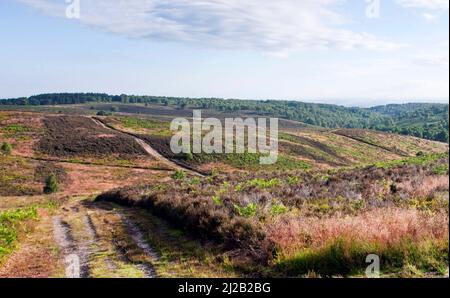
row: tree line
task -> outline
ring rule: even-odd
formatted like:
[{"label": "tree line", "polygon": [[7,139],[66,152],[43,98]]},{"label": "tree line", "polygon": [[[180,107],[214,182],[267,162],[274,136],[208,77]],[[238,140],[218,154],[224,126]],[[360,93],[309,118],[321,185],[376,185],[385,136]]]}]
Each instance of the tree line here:
[{"label": "tree line", "polygon": [[407,135],[444,142],[449,142],[449,104],[424,103],[400,104],[380,106],[369,108],[349,107],[327,104],[308,103],[296,101],[262,100],[246,100],[211,98],[190,98],[132,95],[110,95],[102,93],[56,93],[54,94],[42,94],[29,97],[6,99],[0,100],[0,105],[57,105],[80,104],[95,102],[109,103],[146,104],[172,106],[182,109],[194,108],[207,109],[224,112],[242,112],[299,121],[308,124],[328,128],[355,128],[370,129]]}]

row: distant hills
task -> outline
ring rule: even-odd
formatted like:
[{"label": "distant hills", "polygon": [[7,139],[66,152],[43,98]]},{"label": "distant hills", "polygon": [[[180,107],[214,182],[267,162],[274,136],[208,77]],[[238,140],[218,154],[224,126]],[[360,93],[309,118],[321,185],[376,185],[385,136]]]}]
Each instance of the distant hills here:
[{"label": "distant hills", "polygon": [[21,105],[26,106],[80,104],[96,102],[136,103],[169,106],[175,106],[181,109],[199,108],[225,112],[235,112],[283,118],[326,128],[353,128],[370,129],[413,136],[426,139],[449,143],[449,104],[427,103],[393,104],[369,108],[349,107],[327,104],[319,104],[294,101],[263,100],[259,101],[211,98],[185,98],[150,96],[118,95],[111,95],[100,93],[55,93],[53,94],[43,94],[29,97],[6,99],[0,100],[0,105]]}]

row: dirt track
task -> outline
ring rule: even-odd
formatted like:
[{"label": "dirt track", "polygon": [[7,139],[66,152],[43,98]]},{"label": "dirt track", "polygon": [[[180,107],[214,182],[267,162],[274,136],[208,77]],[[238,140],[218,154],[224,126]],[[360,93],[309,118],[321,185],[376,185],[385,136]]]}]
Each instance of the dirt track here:
[{"label": "dirt track", "polygon": [[118,133],[125,134],[134,138],[134,139],[148,155],[165,164],[174,169],[185,171],[193,175],[203,177],[204,175],[191,169],[182,166],[166,158],[153,148],[144,140],[140,138],[133,134],[128,133],[117,129],[111,126],[107,125],[97,118],[89,117],[92,121],[99,125],[104,129],[108,129],[114,132],[114,133]]},{"label": "dirt track", "polygon": [[[112,251],[110,246],[115,247],[115,238],[107,239],[110,234],[104,232],[104,229],[111,228],[113,234],[125,231],[128,233],[129,237],[127,245],[133,247],[135,251],[149,259],[153,260],[157,260],[158,256],[149,245],[146,241],[144,235],[138,227],[129,219],[118,211],[110,211],[77,202],[75,205],[71,204],[61,208],[62,212],[58,215],[52,218],[54,240],[60,250],[60,258],[64,267],[64,276],[67,278],[85,278],[96,277],[98,267],[104,267],[102,275],[109,276],[124,277],[118,268],[125,263],[129,267],[133,268],[134,274],[147,278],[156,278],[156,272],[151,263],[145,262],[134,262],[127,257],[120,249],[113,248]],[[103,227],[102,224],[110,221],[114,221],[111,226]],[[99,259],[98,261],[98,257],[106,254],[110,256]],[[94,221],[91,214],[96,217],[97,221]],[[98,266],[100,260],[103,265]]]}]

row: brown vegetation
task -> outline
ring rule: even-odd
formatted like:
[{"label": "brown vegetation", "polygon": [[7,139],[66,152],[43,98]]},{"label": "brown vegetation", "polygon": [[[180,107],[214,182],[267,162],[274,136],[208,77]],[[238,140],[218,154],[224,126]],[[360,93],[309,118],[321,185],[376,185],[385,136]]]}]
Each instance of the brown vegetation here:
[{"label": "brown vegetation", "polygon": [[144,150],[136,143],[132,137],[126,135],[113,132],[96,124],[96,123],[87,117],[71,116],[56,116],[52,117],[48,117],[44,119],[45,133],[38,145],[39,151],[48,155],[61,157],[65,156],[94,155],[106,155],[117,154],[126,156],[135,155],[145,155]]},{"label": "brown vegetation", "polygon": [[[383,168],[373,166],[363,169],[322,172],[295,172],[247,174],[239,174],[232,176],[212,177],[199,181],[185,179],[171,183],[146,185],[113,190],[98,196],[98,201],[109,201],[129,206],[142,207],[201,238],[212,239],[220,243],[224,242],[229,250],[240,249],[240,256],[251,256],[255,262],[269,264],[274,257],[292,257],[303,250],[322,249],[334,241],[349,239],[369,249],[360,249],[365,253],[375,252],[386,253],[383,249],[398,249],[404,261],[389,264],[396,268],[408,261],[403,255],[409,252],[400,248],[405,242],[421,245],[425,241],[438,246],[440,262],[444,261],[440,249],[448,247],[448,226],[448,197],[442,196],[442,191],[448,192],[448,175],[438,175],[433,171],[437,166],[448,163],[448,159],[444,157],[420,165],[414,163]],[[319,270],[323,274],[334,274],[321,266],[311,265],[310,270]],[[296,267],[297,273],[307,273],[308,265]],[[430,270],[438,269],[427,263],[420,268]],[[285,273],[293,268],[285,264],[281,268]],[[339,259],[348,266],[347,259]],[[364,262],[355,267],[359,270]],[[343,270],[342,275],[351,272]]]}]

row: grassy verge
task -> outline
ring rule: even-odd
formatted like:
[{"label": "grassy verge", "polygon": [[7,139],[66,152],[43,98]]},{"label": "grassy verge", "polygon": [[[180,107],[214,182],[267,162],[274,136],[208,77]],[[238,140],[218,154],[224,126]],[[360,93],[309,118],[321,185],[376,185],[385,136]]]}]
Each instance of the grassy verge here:
[{"label": "grassy verge", "polygon": [[282,259],[277,262],[277,268],[283,272],[290,276],[299,276],[309,274],[312,272],[328,277],[337,276],[363,276],[369,263],[366,263],[366,257],[370,255],[374,254],[380,257],[380,264],[381,274],[386,274],[403,277],[411,276],[418,277],[423,277],[430,273],[436,273],[443,276],[448,265],[448,241],[434,241],[430,240],[417,243],[413,241],[406,239],[391,246],[382,246],[378,243],[365,242],[352,239],[340,238],[319,249],[307,249],[288,259]]}]

